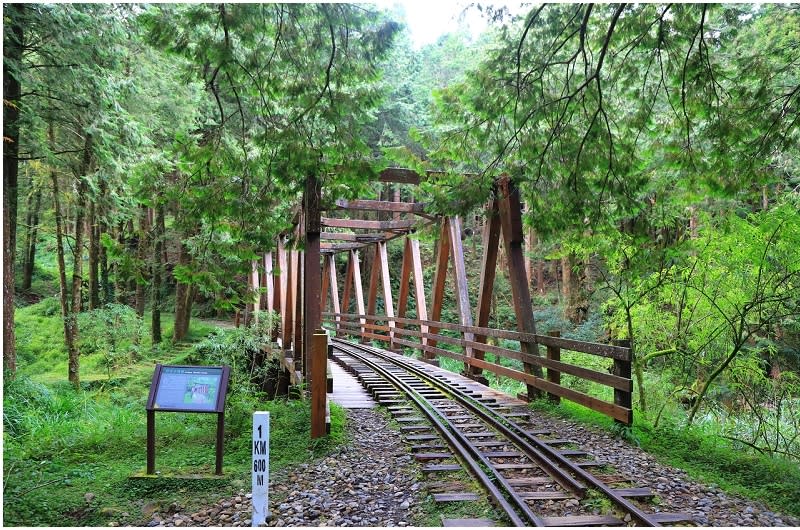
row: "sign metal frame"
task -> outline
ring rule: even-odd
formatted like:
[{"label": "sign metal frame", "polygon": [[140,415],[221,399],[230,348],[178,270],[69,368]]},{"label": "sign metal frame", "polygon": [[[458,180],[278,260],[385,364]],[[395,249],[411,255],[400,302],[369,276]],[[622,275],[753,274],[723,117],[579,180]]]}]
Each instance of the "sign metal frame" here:
[{"label": "sign metal frame", "polygon": [[[168,365],[156,364],[146,405],[147,421],[147,475],[155,475],[155,412],[171,412],[217,414],[215,470],[215,475],[222,475],[223,448],[224,442],[224,410],[230,372],[230,366],[203,366],[181,365]],[[175,406],[159,407],[157,403],[165,368],[176,368],[188,371],[197,370],[198,374],[186,374],[210,377],[217,374],[204,374],[199,372],[211,370],[215,371],[219,370],[219,385],[213,407],[202,408],[194,407],[194,408]]]}]

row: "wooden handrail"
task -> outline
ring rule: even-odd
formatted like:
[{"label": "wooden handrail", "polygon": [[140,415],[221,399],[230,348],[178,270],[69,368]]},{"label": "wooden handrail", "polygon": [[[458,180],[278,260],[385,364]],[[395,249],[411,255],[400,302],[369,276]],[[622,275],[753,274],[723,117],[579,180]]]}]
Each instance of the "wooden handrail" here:
[{"label": "wooden handrail", "polygon": [[[458,324],[435,321],[373,315],[361,315],[345,313],[341,313],[337,316],[351,318],[362,318],[375,321],[389,321],[407,325],[426,326],[440,329],[444,329],[488,337],[499,338],[556,347],[569,350],[624,361],[631,361],[630,348],[605,344],[588,342],[545,335],[527,333],[474,326],[465,326]],[[324,316],[332,317],[336,316],[334,313],[323,313]]]},{"label": "wooden handrail", "polygon": [[[617,422],[632,424],[632,410],[629,404],[633,388],[629,370],[631,355],[630,348],[619,346],[585,342],[553,336],[526,333],[435,321],[375,315],[324,312],[322,316],[332,320],[337,319],[339,333],[366,339],[379,340],[393,345],[413,348],[434,356],[440,355],[462,362],[466,365],[488,371],[529,385],[545,392],[554,400],[565,398],[612,417]],[[425,341],[460,346],[466,351],[487,353],[548,369],[546,378],[472,356],[454,352],[425,343]],[[561,348],[568,350],[614,359],[615,373],[607,373],[560,361]],[[609,402],[560,385],[560,374],[566,374],[613,388],[615,397],[613,402]],[[492,337],[546,346],[548,351],[548,357],[541,357],[524,352],[484,343],[474,340],[473,336]],[[457,331],[461,336],[455,337],[441,334],[439,330]],[[406,338],[415,337],[419,343]]]}]

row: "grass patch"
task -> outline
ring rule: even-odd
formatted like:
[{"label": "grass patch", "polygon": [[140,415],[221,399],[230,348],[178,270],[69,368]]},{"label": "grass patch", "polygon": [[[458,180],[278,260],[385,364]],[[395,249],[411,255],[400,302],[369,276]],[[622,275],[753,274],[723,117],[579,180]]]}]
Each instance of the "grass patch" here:
[{"label": "grass patch", "polygon": [[[102,351],[82,357],[82,386],[76,391],[66,380],[66,353],[63,346],[60,314],[51,314],[46,301],[18,310],[17,330],[21,330],[19,373],[15,379],[5,381],[3,397],[4,526],[104,526],[113,521],[125,525],[145,525],[155,512],[188,511],[250,488],[252,412],[256,410],[271,412],[270,468],[273,472],[295,463],[304,462],[327,453],[345,439],[345,413],[340,407],[331,404],[331,435],[315,441],[310,440],[310,405],[308,401],[270,401],[243,383],[230,388],[226,405],[224,469],[223,479],[189,480],[168,477],[190,474],[210,474],[214,471],[216,414],[157,413],[156,469],[165,477],[154,480],[130,478],[145,469],[146,412],[145,407],[154,361],[171,363],[201,355],[185,345],[175,348],[168,342],[154,350],[143,336],[139,355],[113,367],[112,371],[96,360],[104,358]],[[189,336],[193,341],[216,328],[194,320]],[[196,358],[199,364],[211,364],[212,358]],[[170,318],[164,332],[172,327]]]},{"label": "grass patch", "polygon": [[770,509],[800,517],[800,468],[797,464],[784,459],[750,454],[733,447],[726,440],[704,432],[699,428],[687,429],[669,425],[655,429],[646,420],[638,418],[631,429],[621,427],[608,417],[567,401],[555,407],[546,400],[539,400],[531,404],[532,408],[594,426],[623,437],[654,456],[662,463],[685,470],[691,477],[709,484],[715,484],[726,491],[762,502]]}]

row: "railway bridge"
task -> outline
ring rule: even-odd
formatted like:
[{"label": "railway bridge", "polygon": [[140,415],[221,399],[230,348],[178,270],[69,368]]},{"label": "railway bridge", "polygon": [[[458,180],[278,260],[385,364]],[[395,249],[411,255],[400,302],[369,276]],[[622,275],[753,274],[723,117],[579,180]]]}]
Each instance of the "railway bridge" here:
[{"label": "railway bridge", "polygon": [[[426,211],[426,204],[396,200],[334,200],[331,208],[323,209],[321,199],[324,192],[318,179],[308,177],[303,201],[294,218],[294,231],[279,236],[273,251],[253,261],[249,283],[253,291],[262,293],[248,309],[273,310],[280,315],[279,343],[292,384],[308,383],[318,408],[324,406],[325,377],[316,377],[315,368],[324,371],[325,362],[315,363],[316,356],[327,357],[322,346],[315,348],[314,335],[326,327],[333,336],[350,338],[359,342],[378,341],[391,351],[418,351],[426,363],[438,364],[438,356],[450,358],[463,364],[463,375],[487,384],[486,372],[525,384],[524,399],[536,398],[545,392],[551,400],[568,399],[614,418],[618,422],[630,425],[634,419],[631,404],[631,352],[625,343],[609,345],[564,339],[555,331],[537,333],[525,265],[522,208],[518,190],[507,176],[496,181],[494,197],[487,206],[484,228],[477,307],[471,308],[462,241],[462,220],[457,216],[438,216]],[[514,331],[488,328],[501,239],[504,247],[517,327]],[[436,233],[435,268],[431,286],[425,286],[419,241],[414,234],[424,230]],[[560,383],[563,373],[614,389],[605,400],[567,387]],[[581,352],[610,359],[608,372],[593,370],[561,359],[562,351]],[[423,176],[409,169],[388,168],[379,174],[380,183],[419,186]],[[400,238],[404,241],[398,293],[393,293],[387,243]],[[447,273],[453,275],[458,322],[441,322]],[[362,259],[366,256],[370,265],[366,294],[362,278]],[[344,277],[340,278],[341,259],[340,254],[347,256]],[[409,318],[409,300],[414,297],[415,318]],[[497,346],[500,339],[512,348]],[[314,434],[319,436],[319,425],[315,425]]]},{"label": "railway bridge", "polygon": [[[517,526],[597,526],[634,524],[648,526],[692,521],[685,514],[654,511],[645,502],[655,495],[649,488],[635,488],[629,479],[602,473],[603,464],[559,434],[535,426],[525,401],[545,396],[555,402],[566,399],[598,411],[625,425],[632,424],[631,350],[626,343],[602,344],[566,339],[553,329],[543,334],[536,328],[525,264],[521,200],[513,182],[505,177],[498,179],[485,215],[477,307],[471,307],[462,241],[462,220],[457,216],[432,215],[422,203],[393,200],[328,200],[324,209],[320,181],[310,177],[290,233],[280,235],[274,248],[252,263],[249,287],[259,295],[246,311],[245,320],[257,309],[275,311],[281,316],[276,338],[282,362],[292,384],[305,384],[311,393],[311,437],[325,435],[331,361],[356,377],[377,402],[389,408],[424,473],[445,474],[466,472],[501,514],[501,521],[478,519],[449,521],[459,526],[505,524]],[[515,331],[489,328],[490,308],[502,241],[516,320]],[[478,495],[459,482],[437,481],[432,488],[436,502],[477,501]],[[425,285],[418,232],[437,234],[432,281]],[[419,185],[423,177],[411,170],[392,168],[379,173],[381,183]],[[388,242],[402,238],[402,262],[397,293],[393,292]],[[447,275],[452,274],[457,322],[442,321]],[[562,374],[587,381],[604,390],[603,395],[591,395],[562,384]],[[580,512],[581,500],[600,495],[613,507],[607,513]],[[489,378],[515,380],[522,392],[511,397],[489,387]],[[602,371],[583,366],[570,351],[605,358],[609,369]],[[439,362],[444,356],[462,367],[458,373],[441,369]],[[369,263],[367,293],[362,281],[362,257]]]}]

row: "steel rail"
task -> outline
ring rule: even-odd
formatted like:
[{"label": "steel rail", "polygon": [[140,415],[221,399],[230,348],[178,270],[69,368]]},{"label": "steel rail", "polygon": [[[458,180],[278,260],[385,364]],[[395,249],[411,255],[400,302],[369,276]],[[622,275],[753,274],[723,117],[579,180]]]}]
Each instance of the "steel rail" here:
[{"label": "steel rail", "polygon": [[502,492],[494,482],[478,464],[477,459],[491,469],[493,464],[457,430],[447,418],[443,417],[431,402],[427,398],[423,397],[413,388],[397,376],[373,361],[367,359],[361,354],[353,352],[351,348],[361,350],[360,346],[341,340],[346,346],[334,345],[340,350],[361,362],[403,391],[428,419],[435,428],[446,440],[453,450],[469,468],[472,473],[509,518],[514,526],[521,527],[535,526],[540,527],[546,526],[544,521],[531,510],[524,499],[519,498],[508,483],[505,478],[496,473],[495,477],[508,495],[528,520],[523,520]]},{"label": "steel rail", "polygon": [[[433,384],[445,388],[447,392],[455,396],[460,403],[491,424],[526,452],[530,458],[556,474],[553,478],[561,483],[560,476],[567,484],[577,484],[574,488],[570,486],[566,487],[581,496],[585,494],[586,487],[575,480],[572,474],[599,490],[644,526],[661,526],[658,522],[651,520],[648,515],[627,499],[616,492],[593,475],[575,464],[556,451],[544,441],[531,434],[512,420],[495,411],[459,390],[445,383],[403,359],[390,357],[380,350],[364,345],[356,345],[340,339],[334,339],[370,352],[385,360],[412,372]],[[569,472],[563,471],[565,467]]]}]

